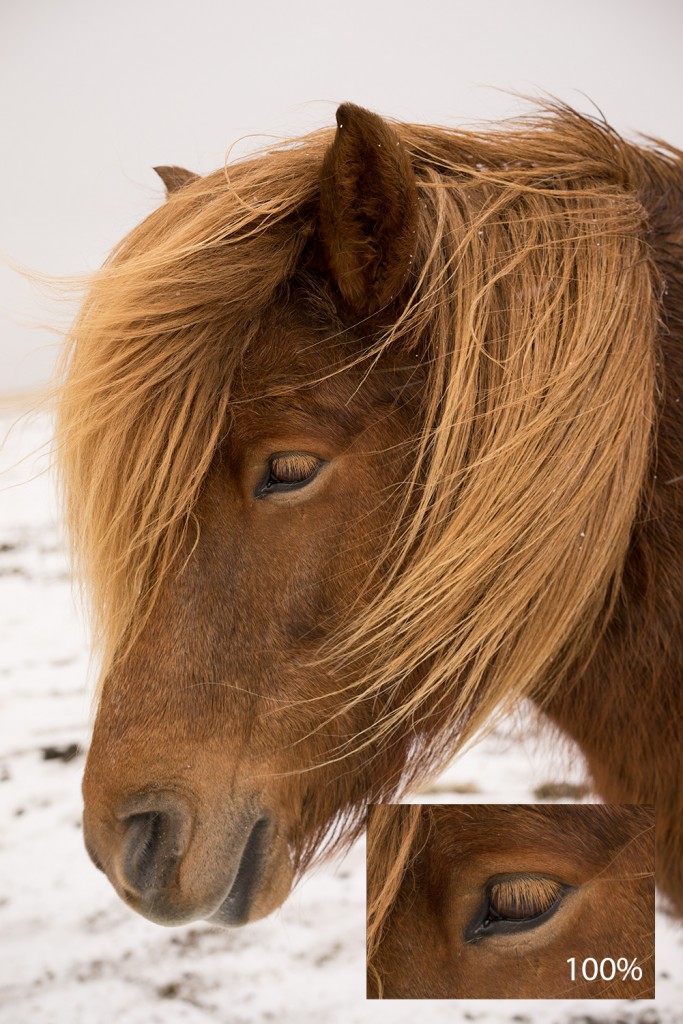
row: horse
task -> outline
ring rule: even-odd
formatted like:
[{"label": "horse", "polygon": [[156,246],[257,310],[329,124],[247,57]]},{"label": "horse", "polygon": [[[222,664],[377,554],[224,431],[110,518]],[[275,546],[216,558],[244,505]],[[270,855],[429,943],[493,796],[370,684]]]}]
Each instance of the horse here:
[{"label": "horse", "polygon": [[368,996],[374,998],[654,998],[654,815],[651,806],[587,805],[388,805],[371,807],[368,816]]},{"label": "horse", "polygon": [[605,123],[558,104],[477,132],[393,122],[352,104],[342,104],[335,127],[267,148],[202,178],[181,168],[160,167],[166,200],[121,242],[89,283],[64,351],[58,394],[55,447],[75,571],[87,597],[100,672],[97,713],[83,780],[85,846],[129,906],[160,924],[206,919],[224,925],[245,924],[277,908],[312,861],[342,850],[363,831],[368,806],[397,800],[451,760],[464,743],[523,696],[582,749],[597,793],[607,803],[656,803],[661,887],[683,912],[681,405],[683,306],[683,165],[680,152],[660,142],[627,143]]}]

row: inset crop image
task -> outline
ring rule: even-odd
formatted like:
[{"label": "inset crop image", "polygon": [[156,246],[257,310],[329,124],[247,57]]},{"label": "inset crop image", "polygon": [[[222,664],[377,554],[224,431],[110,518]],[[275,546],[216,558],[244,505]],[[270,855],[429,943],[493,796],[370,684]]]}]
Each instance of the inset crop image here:
[{"label": "inset crop image", "polygon": [[368,998],[493,998],[654,998],[654,954],[655,836],[653,807],[638,805],[376,805],[369,809],[367,866],[368,960]]}]

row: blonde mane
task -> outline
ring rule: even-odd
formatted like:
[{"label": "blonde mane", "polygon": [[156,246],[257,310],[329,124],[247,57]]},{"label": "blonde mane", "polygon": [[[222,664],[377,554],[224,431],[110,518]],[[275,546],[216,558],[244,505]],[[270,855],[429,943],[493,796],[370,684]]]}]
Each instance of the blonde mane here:
[{"label": "blonde mane", "polygon": [[[630,145],[604,125],[557,106],[514,124],[478,133],[407,124],[393,125],[413,161],[420,203],[411,294],[398,321],[364,353],[368,368],[398,346],[418,357],[426,369],[416,459],[387,548],[388,573],[374,579],[374,596],[320,657],[341,668],[362,659],[369,669],[344,692],[346,705],[375,699],[379,712],[370,734],[355,738],[355,747],[409,731],[416,739],[402,782],[409,784],[437,767],[497,709],[525,694],[548,694],[570,668],[587,659],[618,604],[620,580],[633,522],[646,511],[655,414],[655,344],[661,284],[649,250],[643,192],[669,175],[676,151]],[[231,387],[252,338],[314,235],[321,163],[334,133],[326,129],[189,183],[125,238],[93,280],[65,353],[58,411],[57,450],[74,558],[88,595],[104,672],[139,633],[189,531],[200,489],[230,423]]]}]

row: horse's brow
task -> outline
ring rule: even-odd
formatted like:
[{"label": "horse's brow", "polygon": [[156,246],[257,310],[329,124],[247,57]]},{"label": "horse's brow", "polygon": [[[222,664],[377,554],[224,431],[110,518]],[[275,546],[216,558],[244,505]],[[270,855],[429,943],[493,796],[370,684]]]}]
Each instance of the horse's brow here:
[{"label": "horse's brow", "polygon": [[[279,399],[275,405],[266,402],[251,405],[240,423],[239,413],[235,421],[237,428],[237,439],[250,441],[260,438],[276,437],[283,432],[309,432],[312,439],[326,434],[332,442],[345,440],[362,432],[367,427],[364,418],[359,419],[355,413],[352,417],[348,408],[328,400],[316,400],[307,410],[293,403],[284,404]],[[267,412],[267,420],[263,419]]]}]

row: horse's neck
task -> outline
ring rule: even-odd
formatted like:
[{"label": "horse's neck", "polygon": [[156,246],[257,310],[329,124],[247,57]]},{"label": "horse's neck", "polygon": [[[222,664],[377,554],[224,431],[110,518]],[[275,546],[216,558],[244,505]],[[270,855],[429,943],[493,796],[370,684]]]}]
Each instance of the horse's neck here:
[{"label": "horse's neck", "polygon": [[588,667],[573,677],[547,701],[539,691],[538,703],[548,717],[575,740],[585,755],[598,792],[609,802],[654,803],[675,792],[683,816],[683,625],[680,608],[683,601],[683,537],[677,546],[665,527],[658,532],[655,523],[647,523],[638,531],[652,534],[646,539],[660,545],[653,553],[661,569],[656,593],[653,598],[637,580],[637,569],[644,565],[640,542],[634,538],[620,605]]},{"label": "horse's neck", "polygon": [[[683,915],[683,626],[681,610],[683,603],[683,540],[679,525],[678,538],[666,523],[649,522],[637,529],[631,552],[632,561],[624,583],[625,601],[606,633],[588,668],[573,678],[542,707],[546,715],[577,742],[587,760],[595,790],[606,802],[655,804],[657,833],[657,882]],[[635,577],[642,554],[638,547],[647,544],[658,545],[647,554],[659,564],[660,574],[654,605],[643,600],[644,595]]]},{"label": "horse's neck", "polygon": [[586,757],[598,793],[609,802],[655,803],[657,811],[658,882],[683,912],[683,176],[652,201],[652,248],[665,285],[658,353],[661,387],[650,481],[653,497],[635,523],[622,581],[621,594],[612,619],[589,666],[573,678],[548,703],[538,699],[548,717],[576,740]]},{"label": "horse's neck", "polygon": [[657,437],[651,469],[653,498],[634,526],[618,603],[611,622],[589,666],[544,704],[545,714],[578,742],[586,757],[598,793],[607,801],[657,804],[658,881],[683,912],[683,187],[674,187],[656,206],[652,220],[654,254],[665,282],[659,352],[662,388],[659,397]]}]

